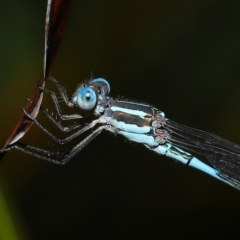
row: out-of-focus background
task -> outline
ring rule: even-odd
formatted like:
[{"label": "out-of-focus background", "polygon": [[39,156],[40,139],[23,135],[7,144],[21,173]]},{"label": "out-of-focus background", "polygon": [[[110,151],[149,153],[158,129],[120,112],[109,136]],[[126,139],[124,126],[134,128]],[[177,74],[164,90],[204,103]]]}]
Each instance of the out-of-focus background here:
[{"label": "out-of-focus background", "polygon": [[[170,159],[155,154],[143,147],[107,133],[103,133],[65,166],[57,166],[16,151],[8,152],[0,165],[0,239],[7,239],[154,239],[176,237],[190,237],[197,239],[228,237],[239,234],[240,192],[200,172],[175,163]],[[80,82],[93,77],[105,77],[111,83],[111,96],[119,97],[150,104],[165,112],[167,117],[177,122],[214,133],[240,145],[240,1],[232,1],[189,1],[148,1],[109,1],[74,1],[64,39],[50,74],[58,79],[66,88],[70,96]],[[2,147],[22,112],[21,107],[27,105],[23,98],[32,96],[34,89],[42,68],[46,1],[11,0],[0,2],[0,105],[1,109],[0,122],[1,129],[0,142]],[[32,128],[23,140],[29,144],[41,146],[47,143],[49,137],[40,133],[37,128]],[[47,87],[53,87],[48,82]]]}]

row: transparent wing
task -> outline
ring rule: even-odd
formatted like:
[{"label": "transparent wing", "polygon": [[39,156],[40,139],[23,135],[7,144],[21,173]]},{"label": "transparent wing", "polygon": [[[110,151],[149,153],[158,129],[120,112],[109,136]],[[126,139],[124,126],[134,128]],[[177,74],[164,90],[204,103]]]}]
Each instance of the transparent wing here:
[{"label": "transparent wing", "polygon": [[170,141],[174,144],[188,151],[196,153],[205,157],[213,166],[219,173],[219,175],[231,183],[236,188],[240,189],[240,146],[213,134],[176,123],[170,120],[166,120],[166,126],[168,130],[171,134]]}]

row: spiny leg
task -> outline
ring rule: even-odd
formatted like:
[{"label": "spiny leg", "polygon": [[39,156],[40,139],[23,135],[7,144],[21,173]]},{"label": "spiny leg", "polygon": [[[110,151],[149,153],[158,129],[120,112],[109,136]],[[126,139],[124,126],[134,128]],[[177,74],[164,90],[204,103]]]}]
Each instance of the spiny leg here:
[{"label": "spiny leg", "polygon": [[50,76],[48,78],[54,83],[60,92],[62,96],[64,101],[66,104],[67,105],[70,107],[74,107],[74,105],[69,99],[67,95],[66,89],[54,78]]},{"label": "spiny leg", "polygon": [[[77,129],[81,127],[81,125],[72,125],[68,127],[63,127],[63,125],[58,121],[51,116],[50,113],[41,106],[40,109],[43,114],[48,118],[49,118],[51,122],[63,132],[69,132]],[[32,121],[34,119],[26,112],[25,108],[23,108],[23,111],[27,117],[28,116]],[[28,101],[28,102],[32,100],[27,97],[24,99]]]},{"label": "spiny leg", "polygon": [[[82,116],[78,114],[64,115],[62,113],[61,106],[60,108],[59,102],[56,96],[55,92],[49,90],[44,88],[39,88],[43,91],[50,94],[53,100],[57,111],[62,120],[78,119],[83,117]],[[72,108],[74,107],[74,105],[69,99],[67,95],[66,89],[54,78],[50,76],[48,78],[55,84],[57,88],[60,92],[66,105]]]},{"label": "spiny leg", "polygon": [[42,107],[40,107],[41,112],[57,127],[63,132],[70,132],[77,129],[81,127],[80,123],[79,125],[70,125],[72,126],[65,127],[58,121],[51,116],[47,110],[46,110]]},{"label": "spiny leg", "polygon": [[55,136],[48,130],[40,124],[37,120],[38,119],[33,118],[28,114],[24,108],[23,107],[24,114],[30,119],[43,131],[50,137],[55,141],[60,144],[64,144],[77,137],[88,130],[94,127],[99,121],[99,119],[97,119],[93,121],[77,131],[63,139],[60,139]]},{"label": "spiny leg", "polygon": [[11,146],[4,150],[4,151],[8,151],[12,149],[16,149],[30,155],[34,156],[52,163],[57,164],[63,165],[67,163],[69,161],[88,144],[96,137],[100,134],[103,129],[106,129],[106,126],[101,126],[93,132],[82,141],[73,147],[68,151],[63,153],[49,151],[36,147],[22,144],[18,142],[15,143]]},{"label": "spiny leg", "polygon": [[[58,114],[62,120],[70,120],[82,118],[82,116],[78,114],[75,114],[65,115],[62,113],[62,109],[61,108],[58,100],[56,96],[56,93],[45,88],[38,88],[42,91],[50,94],[52,98],[56,109]],[[69,101],[65,103],[70,107],[74,107],[74,104]]]},{"label": "spiny leg", "polygon": [[102,126],[100,127],[93,132],[88,136],[81,142],[74,147],[72,149],[65,157],[65,158],[61,160],[62,164],[64,165],[66,163],[79,152],[90,142],[102,132],[102,130],[107,128],[106,126]]}]

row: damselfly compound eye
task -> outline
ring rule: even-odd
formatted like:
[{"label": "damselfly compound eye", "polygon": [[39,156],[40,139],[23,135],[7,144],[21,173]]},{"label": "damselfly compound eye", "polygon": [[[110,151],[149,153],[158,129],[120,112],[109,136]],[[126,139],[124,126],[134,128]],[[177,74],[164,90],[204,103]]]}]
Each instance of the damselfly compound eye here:
[{"label": "damselfly compound eye", "polygon": [[92,88],[88,87],[83,87],[85,88],[82,88],[78,91],[76,96],[75,99],[74,99],[78,106],[83,110],[92,110],[95,106],[97,102],[97,97],[95,92]]}]

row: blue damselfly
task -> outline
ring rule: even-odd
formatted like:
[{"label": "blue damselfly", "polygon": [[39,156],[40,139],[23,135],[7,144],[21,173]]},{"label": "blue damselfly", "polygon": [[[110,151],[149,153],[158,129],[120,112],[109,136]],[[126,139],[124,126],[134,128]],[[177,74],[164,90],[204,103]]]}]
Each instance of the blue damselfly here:
[{"label": "blue damselfly", "polygon": [[[74,94],[72,100],[69,100],[65,89],[55,78],[48,77],[57,87],[61,94],[64,101],[69,108],[75,109],[77,114],[64,115],[55,92],[42,87],[40,90],[51,95],[58,114],[62,120],[66,120],[83,119],[89,116],[94,116],[93,120],[83,125],[64,127],[41,106],[42,111],[62,132],[72,132],[72,134],[63,139],[59,139],[43,126],[24,109],[24,114],[55,141],[60,144],[65,144],[87,131],[91,129],[94,129],[87,137],[66,151],[62,152],[58,152],[50,151],[16,142],[2,150],[7,151],[13,149],[17,149],[26,153],[56,164],[64,165],[66,163],[78,153],[89,143],[104,130],[121,135],[132,141],[140,143],[144,145],[149,149],[161,155],[164,155],[184,164],[204,172],[240,190],[240,146],[210,133],[178,124],[166,118],[164,113],[160,111],[156,108],[148,105],[132,102],[114,99],[109,96],[110,86],[108,82],[102,78],[98,78],[80,86]],[[195,157],[192,153],[196,153],[207,159],[212,166],[207,165],[202,161]]]}]

